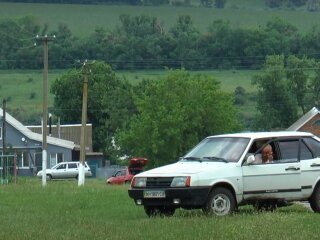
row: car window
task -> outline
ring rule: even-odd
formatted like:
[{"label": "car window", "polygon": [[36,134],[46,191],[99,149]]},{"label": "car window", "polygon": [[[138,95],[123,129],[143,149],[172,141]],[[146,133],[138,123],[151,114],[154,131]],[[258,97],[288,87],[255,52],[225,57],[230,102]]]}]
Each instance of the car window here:
[{"label": "car window", "polygon": [[278,142],[280,151],[281,153],[281,157],[280,162],[294,162],[298,161],[299,139],[295,139],[293,140],[282,140]]},{"label": "car window", "polygon": [[58,167],[56,168],[58,169],[66,169],[66,164],[62,164]]},{"label": "car window", "polygon": [[126,174],[126,170],[120,170],[122,171],[118,171],[115,175],[116,177],[121,176],[125,176]]},{"label": "car window", "polygon": [[313,154],[314,157],[320,157],[320,143],[316,140],[312,138],[304,138],[303,140],[306,144],[311,150]]},{"label": "car window", "polygon": [[69,163],[68,166],[69,169],[72,169],[77,168],[77,164],[75,163]]},{"label": "car window", "polygon": [[309,148],[308,148],[304,142],[305,141],[301,141],[300,144],[300,160],[313,159],[313,155]]}]

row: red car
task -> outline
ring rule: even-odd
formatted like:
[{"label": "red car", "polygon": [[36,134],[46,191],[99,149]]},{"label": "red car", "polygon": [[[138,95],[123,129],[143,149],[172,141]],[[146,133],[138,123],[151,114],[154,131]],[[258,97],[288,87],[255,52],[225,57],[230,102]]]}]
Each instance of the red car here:
[{"label": "red car", "polygon": [[129,162],[129,166],[124,169],[118,171],[111,177],[106,180],[106,183],[109,184],[119,184],[130,183],[134,175],[135,175],[143,171],[143,167],[147,164],[148,160],[145,158],[138,157],[136,158],[131,158]]}]

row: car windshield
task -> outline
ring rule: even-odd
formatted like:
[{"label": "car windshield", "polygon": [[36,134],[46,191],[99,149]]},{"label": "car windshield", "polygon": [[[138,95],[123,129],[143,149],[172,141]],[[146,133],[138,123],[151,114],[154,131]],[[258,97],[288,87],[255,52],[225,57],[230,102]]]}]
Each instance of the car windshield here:
[{"label": "car windshield", "polygon": [[250,140],[249,138],[229,137],[213,137],[205,139],[196,146],[188,153],[183,157],[181,161],[211,161],[232,162],[238,162]]}]

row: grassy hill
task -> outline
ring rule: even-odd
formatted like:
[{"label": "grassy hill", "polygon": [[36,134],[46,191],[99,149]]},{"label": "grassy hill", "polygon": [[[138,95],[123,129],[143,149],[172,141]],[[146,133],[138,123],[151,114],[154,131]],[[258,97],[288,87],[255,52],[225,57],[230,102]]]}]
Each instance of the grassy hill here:
[{"label": "grassy hill", "polygon": [[[8,99],[8,105],[14,108],[21,106],[26,108],[42,110],[42,92],[43,76],[41,70],[2,70],[0,73],[0,95],[2,99],[4,98]],[[249,92],[254,92],[255,90],[251,84],[251,78],[258,71],[251,71],[209,71],[193,72],[196,73],[202,73],[212,76],[221,82],[222,89],[227,92],[233,92],[237,86],[242,86]],[[160,77],[165,74],[165,71],[120,71],[115,73],[120,77],[128,79],[132,84],[136,84],[143,79],[154,79]],[[54,80],[62,75],[66,70],[49,70],[49,89]],[[53,102],[53,96],[49,93],[49,105],[52,106]],[[18,87],[20,91],[16,91]]]},{"label": "grassy hill", "polygon": [[279,16],[296,26],[303,32],[309,30],[311,26],[319,23],[320,17],[319,13],[311,13],[302,8],[294,10],[272,10],[265,7],[263,0],[228,0],[225,9],[206,8],[200,7],[193,1],[194,7],[181,7],[163,6],[157,7],[135,6],[120,6],[98,5],[52,4],[13,3],[0,3],[0,18],[17,18],[22,16],[31,15],[35,16],[41,24],[47,23],[51,30],[57,28],[58,23],[66,23],[70,28],[75,36],[86,36],[92,33],[96,27],[102,27],[106,29],[113,29],[119,22],[119,15],[123,14],[136,15],[144,14],[157,17],[163,21],[166,28],[171,27],[176,21],[179,15],[186,14],[192,16],[195,26],[204,32],[210,23],[215,20],[221,19],[228,20],[233,26],[240,27],[256,27],[265,25],[266,22],[276,16]]}]

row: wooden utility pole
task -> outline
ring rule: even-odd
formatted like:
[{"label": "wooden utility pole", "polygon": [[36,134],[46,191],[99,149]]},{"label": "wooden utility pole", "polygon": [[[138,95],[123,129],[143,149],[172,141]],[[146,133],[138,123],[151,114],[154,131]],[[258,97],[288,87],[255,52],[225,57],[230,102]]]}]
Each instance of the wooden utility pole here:
[{"label": "wooden utility pole", "polygon": [[82,116],[81,136],[80,141],[80,162],[78,180],[78,186],[80,186],[84,185],[85,179],[85,171],[84,167],[85,161],[85,147],[86,143],[85,139],[86,131],[87,111],[87,107],[88,87],[88,68],[87,61],[85,61],[83,67],[83,78],[84,76],[83,83],[83,87]]},{"label": "wooden utility pole", "polygon": [[44,57],[43,61],[44,65],[43,74],[43,109],[42,130],[42,136],[43,134],[42,143],[42,174],[42,186],[46,186],[46,178],[47,158],[47,135],[48,103],[48,42],[54,39],[55,37],[56,36],[50,37],[46,35],[41,37],[37,35],[37,39],[41,40],[43,42],[44,50]]}]

